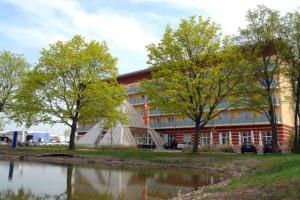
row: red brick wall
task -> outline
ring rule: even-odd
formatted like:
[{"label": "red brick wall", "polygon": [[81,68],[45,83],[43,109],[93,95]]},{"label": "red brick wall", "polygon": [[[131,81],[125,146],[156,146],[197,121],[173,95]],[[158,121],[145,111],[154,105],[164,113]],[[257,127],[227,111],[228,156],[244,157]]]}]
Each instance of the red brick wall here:
[{"label": "red brick wall", "polygon": [[[254,125],[248,126],[250,125],[246,126],[233,126],[213,127],[215,128],[207,127],[202,129],[202,132],[208,132],[212,131],[213,133],[213,143],[215,144],[219,144],[219,133],[222,132],[227,132],[231,131],[232,139],[232,143],[235,147],[239,145],[239,133],[242,132],[249,131],[249,133],[252,129],[254,136],[254,141],[256,145],[259,145],[259,132],[262,131],[271,131],[271,126],[269,125]],[[184,133],[191,133],[192,137],[192,141],[194,138],[194,129],[192,128],[179,128],[175,129],[163,129],[157,130],[162,133],[175,134],[175,138],[178,143],[180,143],[183,141],[183,137]],[[288,141],[289,133],[293,128],[289,126],[281,124],[280,124],[276,127],[278,127],[278,140],[280,145],[284,145]]]}]

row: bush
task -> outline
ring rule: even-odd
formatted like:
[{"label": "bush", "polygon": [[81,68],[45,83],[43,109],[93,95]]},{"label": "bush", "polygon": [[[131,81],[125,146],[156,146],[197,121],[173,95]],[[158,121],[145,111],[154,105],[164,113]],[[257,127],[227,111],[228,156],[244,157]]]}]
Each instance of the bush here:
[{"label": "bush", "polygon": [[217,146],[206,146],[199,148],[199,152],[221,152],[230,153],[234,153],[235,151],[234,147],[233,147],[229,145],[219,145]]},{"label": "bush", "polygon": [[234,153],[235,151],[234,147],[233,147],[229,145],[224,145],[226,146],[219,146],[217,149],[217,151],[228,153]]}]

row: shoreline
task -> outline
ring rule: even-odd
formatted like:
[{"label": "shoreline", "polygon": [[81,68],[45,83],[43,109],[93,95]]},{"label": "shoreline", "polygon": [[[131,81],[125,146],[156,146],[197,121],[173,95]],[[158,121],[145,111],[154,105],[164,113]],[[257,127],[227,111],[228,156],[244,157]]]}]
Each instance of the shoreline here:
[{"label": "shoreline", "polygon": [[200,170],[207,172],[214,173],[218,173],[228,177],[232,177],[235,173],[228,169],[223,168],[202,167],[198,165],[193,165],[193,163],[177,163],[179,162],[172,163],[152,161],[143,160],[138,158],[122,159],[114,157],[102,156],[89,156],[69,154],[44,153],[40,153],[33,155],[29,155],[23,152],[0,152],[0,160],[28,161],[50,163],[58,164],[75,165],[83,165],[87,164],[89,165],[94,164],[99,165],[129,167],[157,168],[166,169],[171,168],[175,170],[184,170],[186,169],[195,171]]}]

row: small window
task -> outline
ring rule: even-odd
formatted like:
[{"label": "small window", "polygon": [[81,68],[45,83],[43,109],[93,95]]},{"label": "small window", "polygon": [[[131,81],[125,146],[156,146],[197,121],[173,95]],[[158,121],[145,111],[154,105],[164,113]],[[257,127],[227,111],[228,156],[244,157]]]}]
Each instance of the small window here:
[{"label": "small window", "polygon": [[244,111],[240,112],[240,117],[243,119],[251,119],[251,115],[252,116],[250,112],[249,112]]},{"label": "small window", "polygon": [[251,132],[241,132],[241,143],[247,142],[251,142]]},{"label": "small window", "polygon": [[219,116],[220,121],[221,120],[224,119],[229,119],[229,112],[222,112]]},{"label": "small window", "polygon": [[200,133],[200,137],[199,140],[201,141],[199,141],[201,146],[206,146],[210,145],[210,133],[208,132],[203,132],[205,133]]},{"label": "small window", "polygon": [[220,141],[221,139],[220,144],[225,145],[229,145],[230,143],[230,137],[229,132],[224,132],[220,133]]},{"label": "small window", "polygon": [[174,123],[175,122],[175,118],[176,117],[172,116],[168,118],[169,123]]},{"label": "small window", "polygon": [[263,142],[264,144],[269,143],[272,141],[272,132],[270,131],[265,131],[267,132],[262,132],[262,136]]},{"label": "small window", "polygon": [[187,144],[191,144],[191,140],[192,138],[190,133],[185,133],[183,136],[183,143]]}]

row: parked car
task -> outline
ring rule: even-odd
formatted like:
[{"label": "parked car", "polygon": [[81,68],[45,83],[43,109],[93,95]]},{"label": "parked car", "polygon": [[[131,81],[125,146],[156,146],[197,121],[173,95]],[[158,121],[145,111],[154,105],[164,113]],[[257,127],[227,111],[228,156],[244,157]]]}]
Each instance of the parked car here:
[{"label": "parked car", "polygon": [[8,142],[1,140],[0,141],[0,145],[8,145]]},{"label": "parked car", "polygon": [[257,150],[253,142],[244,142],[241,147],[241,152],[242,154],[246,152],[250,152],[257,153]]},{"label": "parked car", "polygon": [[192,146],[191,145],[191,144],[184,143],[181,143],[177,144],[177,149],[181,149],[181,150],[185,149]]},{"label": "parked car", "polygon": [[[269,142],[265,142],[263,148],[263,152],[264,154],[269,153],[273,152],[272,151],[272,145],[271,141],[267,141]],[[277,145],[278,151],[280,153],[281,153],[281,149],[279,145]]]},{"label": "parked car", "polygon": [[167,149],[177,149],[177,143],[175,140],[164,144],[164,148]]},{"label": "parked car", "polygon": [[37,146],[38,144],[39,143],[32,141],[34,140],[28,140],[30,141],[25,141],[25,146]]},{"label": "parked car", "polygon": [[7,137],[0,137],[0,145],[8,145],[9,141],[9,138]]}]

